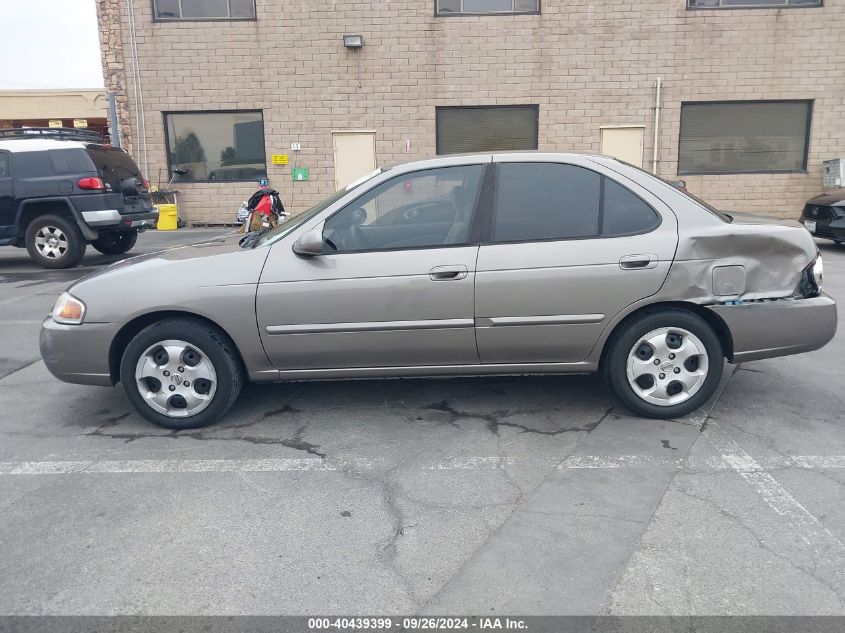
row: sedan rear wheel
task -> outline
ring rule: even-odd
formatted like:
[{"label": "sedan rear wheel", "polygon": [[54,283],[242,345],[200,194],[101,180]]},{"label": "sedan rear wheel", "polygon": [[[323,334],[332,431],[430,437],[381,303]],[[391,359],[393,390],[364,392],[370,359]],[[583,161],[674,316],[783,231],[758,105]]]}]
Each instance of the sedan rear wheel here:
[{"label": "sedan rear wheel", "polygon": [[716,334],[708,323],[693,313],[677,309],[669,309],[645,314],[625,325],[611,338],[603,367],[610,388],[623,403],[639,415],[658,418],[671,418],[685,415],[697,409],[710,398],[718,386],[723,371],[724,354]]},{"label": "sedan rear wheel", "polygon": [[235,401],[240,391],[243,380],[243,373],[233,345],[226,335],[216,328],[200,321],[187,318],[173,318],[154,323],[135,336],[125,350],[121,365],[121,380],[127,397],[139,413],[157,425],[173,429],[195,428],[211,424],[225,414]]}]

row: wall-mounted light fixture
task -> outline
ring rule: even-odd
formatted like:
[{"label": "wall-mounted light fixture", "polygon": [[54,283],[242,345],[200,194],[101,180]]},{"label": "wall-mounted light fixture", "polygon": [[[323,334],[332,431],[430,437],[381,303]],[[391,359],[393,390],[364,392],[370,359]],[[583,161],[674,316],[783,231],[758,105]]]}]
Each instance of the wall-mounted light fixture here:
[{"label": "wall-mounted light fixture", "polygon": [[346,48],[357,49],[363,47],[363,35],[343,35],[343,44]]}]

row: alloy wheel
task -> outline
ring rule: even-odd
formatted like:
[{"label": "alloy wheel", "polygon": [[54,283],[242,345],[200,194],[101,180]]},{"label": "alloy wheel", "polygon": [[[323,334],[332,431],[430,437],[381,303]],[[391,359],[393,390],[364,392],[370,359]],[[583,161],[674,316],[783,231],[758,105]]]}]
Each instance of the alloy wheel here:
[{"label": "alloy wheel", "polygon": [[39,254],[46,259],[53,260],[61,259],[67,252],[69,245],[68,239],[64,232],[56,226],[47,225],[38,229],[35,236],[35,244]]}]

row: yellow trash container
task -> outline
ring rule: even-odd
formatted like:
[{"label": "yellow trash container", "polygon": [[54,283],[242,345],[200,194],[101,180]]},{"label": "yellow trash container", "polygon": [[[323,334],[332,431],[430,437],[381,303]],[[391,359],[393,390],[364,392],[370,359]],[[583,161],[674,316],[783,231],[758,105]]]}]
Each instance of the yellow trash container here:
[{"label": "yellow trash container", "polygon": [[156,228],[159,230],[176,230],[178,227],[178,219],[177,204],[158,204],[159,216]]}]

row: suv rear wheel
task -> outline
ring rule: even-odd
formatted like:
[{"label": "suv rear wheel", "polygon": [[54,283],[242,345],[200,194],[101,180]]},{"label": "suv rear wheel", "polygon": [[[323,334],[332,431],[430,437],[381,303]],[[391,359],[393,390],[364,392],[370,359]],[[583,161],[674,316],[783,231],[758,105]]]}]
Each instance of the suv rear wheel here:
[{"label": "suv rear wheel", "polygon": [[96,250],[106,255],[114,255],[126,253],[134,247],[137,241],[138,234],[137,230],[127,231],[109,231],[100,231],[98,238],[91,243]]},{"label": "suv rear wheel", "polygon": [[38,216],[30,222],[25,231],[25,244],[31,258],[43,267],[54,269],[68,268],[76,265],[81,261],[85,253],[86,243],[79,229],[72,219],[64,216],[54,215]]},{"label": "suv rear wheel", "polygon": [[639,415],[652,418],[674,418],[686,415],[702,406],[716,391],[723,372],[724,355],[720,342],[710,325],[697,315],[682,309],[667,309],[645,313],[626,324],[608,342],[609,348],[603,364],[603,372],[611,390],[622,403]]}]

